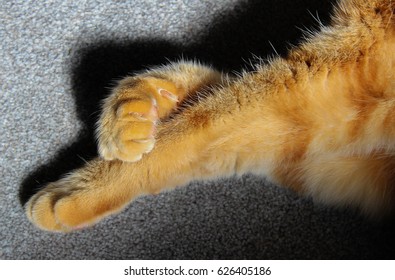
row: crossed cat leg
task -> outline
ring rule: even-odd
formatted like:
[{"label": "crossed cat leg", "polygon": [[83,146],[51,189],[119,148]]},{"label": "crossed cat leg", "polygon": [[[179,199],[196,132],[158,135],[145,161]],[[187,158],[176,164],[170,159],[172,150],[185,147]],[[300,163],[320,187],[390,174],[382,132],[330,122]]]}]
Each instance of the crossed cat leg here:
[{"label": "crossed cat leg", "polygon": [[[119,211],[137,196],[183,185],[193,180],[203,180],[250,172],[265,176],[276,184],[287,186],[302,193],[307,193],[323,201],[339,205],[354,205],[369,213],[393,209],[394,193],[392,189],[394,177],[393,133],[391,129],[394,121],[393,76],[385,76],[381,82],[370,83],[370,76],[361,80],[361,73],[376,73],[360,67],[360,60],[369,60],[364,66],[375,68],[372,58],[381,60],[376,51],[373,56],[362,56],[345,68],[341,63],[330,66],[321,65],[319,72],[302,61],[275,60],[269,67],[230,82],[227,78],[208,68],[192,64],[177,64],[148,72],[122,81],[105,103],[103,114],[98,126],[99,149],[102,157],[109,159],[97,158],[60,180],[46,186],[29,200],[26,206],[27,215],[34,224],[42,229],[54,231],[67,231],[95,223],[105,216]],[[178,101],[206,86],[224,82],[223,87],[214,88],[212,94],[188,107],[159,124],[155,125],[159,118],[169,116]],[[370,113],[373,123],[359,118],[353,102],[355,97],[373,100],[375,105]],[[365,133],[365,129],[355,130],[355,121],[367,126],[376,133]],[[369,99],[373,93],[387,93],[382,98]],[[371,91],[373,84],[378,87]],[[336,91],[336,99],[331,95]]]},{"label": "crossed cat leg", "polygon": [[[96,222],[105,216],[120,210],[136,196],[146,193],[155,193],[160,191],[161,187],[157,182],[164,182],[160,177],[166,176],[176,179],[170,185],[181,183],[187,179],[182,176],[172,176],[171,171],[166,175],[162,164],[159,171],[155,166],[155,161],[163,161],[172,160],[171,150],[160,148],[163,154],[168,154],[150,163],[138,162],[144,154],[149,153],[155,145],[157,130],[160,130],[159,120],[169,116],[176,107],[184,98],[210,86],[220,84],[226,80],[221,73],[195,63],[176,63],[165,67],[157,68],[136,76],[123,79],[104,102],[103,112],[98,124],[97,131],[99,151],[102,158],[95,159],[82,168],[70,174],[57,182],[50,183],[32,197],[25,206],[28,217],[32,223],[44,230],[59,231],[68,231],[86,226]],[[165,141],[158,146],[166,147]],[[172,148],[178,143],[171,143]],[[169,137],[159,137],[163,140]],[[172,165],[169,161],[166,165]]]},{"label": "crossed cat leg", "polygon": [[[98,126],[99,148],[102,157],[95,159],[58,181],[46,186],[32,197],[26,205],[27,216],[37,227],[52,231],[68,231],[90,225],[111,214],[120,211],[137,196],[183,185],[193,180],[203,180],[250,172],[268,177],[273,182],[312,195],[321,200],[340,205],[349,204],[359,207],[369,214],[392,206],[392,192],[386,186],[392,186],[394,160],[391,152],[370,153],[372,145],[381,145],[388,136],[386,130],[382,130],[379,121],[377,134],[372,140],[370,134],[362,134],[352,143],[361,150],[359,154],[351,155],[344,147],[344,139],[334,143],[333,135],[348,135],[353,119],[339,118],[337,112],[350,113],[354,108],[348,102],[337,102],[334,114],[320,114],[327,111],[320,94],[301,94],[296,85],[292,94],[275,83],[266,83],[267,94],[256,81],[271,74],[270,69],[262,74],[250,74],[230,83],[218,73],[202,66],[182,64],[159,69],[122,81],[105,103],[103,114]],[[216,88],[212,94],[155,126],[159,118],[169,116],[179,100],[207,85],[225,82],[222,88]],[[324,75],[318,74],[311,79],[311,92],[320,92]],[[346,84],[345,89],[330,81],[339,92],[345,94],[337,97],[347,99],[348,87],[355,84]],[[377,107],[381,116],[392,116],[392,106]],[[314,152],[318,145],[308,145],[314,135],[318,137],[320,153]],[[336,123],[331,130],[327,131],[327,123]],[[284,66],[284,61],[278,60],[276,67]],[[325,122],[318,122],[317,117],[325,116]],[[302,64],[300,71],[305,71],[306,64]],[[336,81],[336,73],[331,76]],[[340,70],[338,76],[344,76]]]},{"label": "crossed cat leg", "polygon": [[[66,231],[91,224],[110,214],[120,210],[137,196],[179,186],[196,179],[207,179],[249,172],[266,176],[276,184],[284,185],[322,200],[339,205],[354,205],[369,213],[394,210],[395,131],[394,62],[395,44],[394,1],[386,0],[365,1],[361,0],[343,0],[335,10],[332,26],[324,29],[299,47],[291,50],[286,58],[276,58],[267,65],[259,65],[256,70],[230,82],[217,72],[198,65],[180,63],[157,69],[123,81],[106,101],[98,127],[99,149],[102,157],[93,160],[64,178],[45,187],[31,198],[26,205],[27,215],[34,224],[43,229],[55,231]],[[158,125],[157,121],[170,115],[178,101],[206,86],[224,82],[224,86],[214,89],[212,94]]]}]

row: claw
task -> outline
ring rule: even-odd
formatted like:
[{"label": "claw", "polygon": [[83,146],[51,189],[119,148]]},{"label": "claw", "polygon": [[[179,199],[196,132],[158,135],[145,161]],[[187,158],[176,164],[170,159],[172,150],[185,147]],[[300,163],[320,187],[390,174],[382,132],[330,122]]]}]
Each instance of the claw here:
[{"label": "claw", "polygon": [[174,102],[179,102],[178,96],[177,96],[174,94],[165,89],[160,88],[159,90],[158,88],[158,93],[162,96],[169,99]]}]

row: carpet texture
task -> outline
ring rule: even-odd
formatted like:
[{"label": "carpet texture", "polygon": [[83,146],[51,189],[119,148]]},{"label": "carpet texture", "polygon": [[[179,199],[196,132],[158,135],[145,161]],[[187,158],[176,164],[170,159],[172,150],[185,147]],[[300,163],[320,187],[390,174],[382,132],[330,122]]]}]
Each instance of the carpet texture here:
[{"label": "carpet texture", "polygon": [[92,130],[98,114],[100,100],[108,94],[108,89],[114,81],[126,75],[153,65],[163,64],[169,59],[194,58],[226,71],[238,71],[249,68],[249,62],[256,55],[265,58],[276,53],[284,55],[291,44],[297,44],[302,35],[300,29],[318,27],[313,15],[328,23],[331,1],[300,0],[256,0],[190,1],[186,0],[120,1],[66,1],[62,0],[42,1],[1,1],[0,10],[0,156],[0,259],[287,259],[382,259],[395,257],[395,228],[392,222],[374,223],[349,210],[339,210],[318,205],[287,190],[272,185],[261,178],[250,176],[226,179],[214,182],[197,182],[170,192],[138,198],[120,214],[106,219],[92,228],[69,234],[57,234],[40,231],[31,225],[25,217],[22,204],[43,183],[58,179],[61,175],[81,165],[97,153]]}]

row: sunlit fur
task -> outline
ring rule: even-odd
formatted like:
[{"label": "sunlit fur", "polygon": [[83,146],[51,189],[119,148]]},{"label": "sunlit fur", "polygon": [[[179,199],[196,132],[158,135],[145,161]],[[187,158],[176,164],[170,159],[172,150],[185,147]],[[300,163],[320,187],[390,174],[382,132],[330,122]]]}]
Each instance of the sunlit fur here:
[{"label": "sunlit fur", "polygon": [[45,187],[30,199],[26,206],[26,212],[30,220],[40,228],[53,231],[68,231],[92,224],[112,213],[120,211],[138,195],[153,193],[183,185],[193,180],[204,180],[248,173],[263,175],[277,184],[313,197],[317,201],[342,206],[351,206],[374,218],[389,213],[394,209],[395,159],[395,17],[395,0],[343,0],[336,6],[330,25],[311,35],[303,44],[291,50],[286,58],[274,58],[269,63],[256,66],[256,70],[238,77],[229,76],[197,63],[183,61],[156,68],[121,81],[104,103],[103,112],[97,127],[98,144],[101,157],[88,162],[86,166]]}]

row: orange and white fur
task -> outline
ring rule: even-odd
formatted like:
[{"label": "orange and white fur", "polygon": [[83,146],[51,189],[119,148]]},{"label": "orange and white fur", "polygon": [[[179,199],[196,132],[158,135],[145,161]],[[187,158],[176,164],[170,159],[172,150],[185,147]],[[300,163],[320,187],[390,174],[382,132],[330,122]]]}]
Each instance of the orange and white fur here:
[{"label": "orange and white fur", "polygon": [[207,180],[248,173],[263,175],[275,183],[313,197],[315,200],[341,206],[352,206],[371,216],[391,213],[395,205],[395,61],[395,0],[341,0],[334,11],[330,26],[324,27],[298,47],[291,50],[285,58],[274,58],[269,63],[256,66],[256,70],[238,77],[232,77],[200,64],[184,61],[153,69],[121,81],[104,102],[103,109],[97,128],[97,133],[100,156],[58,181],[46,186],[30,198],[25,208],[30,221],[41,229],[52,231],[69,231],[93,224],[109,215],[120,211],[138,196],[182,186],[193,180]]}]

